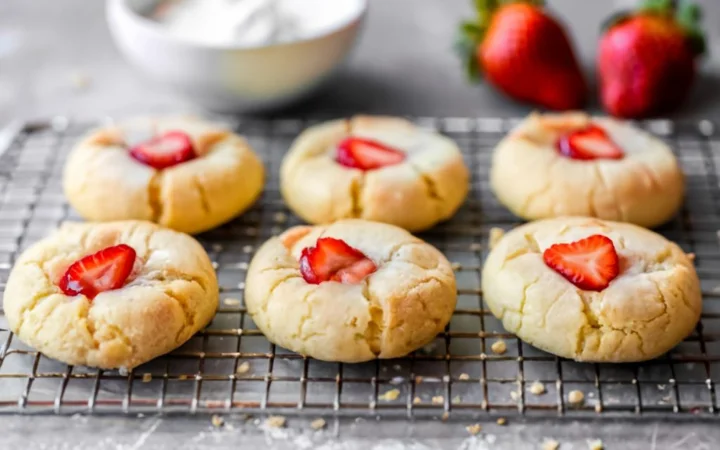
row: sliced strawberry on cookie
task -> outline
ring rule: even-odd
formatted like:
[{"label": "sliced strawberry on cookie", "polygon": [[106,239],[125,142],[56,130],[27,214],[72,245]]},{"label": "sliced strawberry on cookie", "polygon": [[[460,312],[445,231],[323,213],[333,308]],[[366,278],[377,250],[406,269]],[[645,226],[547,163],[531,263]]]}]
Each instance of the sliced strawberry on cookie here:
[{"label": "sliced strawberry on cookie", "polygon": [[595,291],[603,291],[619,273],[619,259],[613,243],[608,237],[601,235],[592,235],[586,238],[570,243],[555,244],[545,250],[543,257],[546,264],[580,289]]},{"label": "sliced strawberry on cookie", "polygon": [[96,253],[87,256],[72,264],[61,279],[59,283],[60,289],[68,296],[84,295],[92,300],[98,293],[121,288],[131,274],[136,258],[136,253],[134,249],[124,244],[115,246],[106,248]]},{"label": "sliced strawberry on cookie", "polygon": [[348,137],[338,144],[336,156],[336,161],[343,166],[365,170],[372,170],[387,166],[398,164],[405,160],[405,153],[376,141],[368,139],[352,137]]},{"label": "sliced strawberry on cookie", "polygon": [[307,247],[302,252],[300,260],[300,270],[305,281],[311,284],[319,284],[326,281],[336,281],[348,284],[358,283],[368,275],[378,270],[375,263],[358,250],[351,247],[342,240],[327,237],[318,239],[315,247]]},{"label": "sliced strawberry on cookie", "polygon": [[137,160],[156,169],[162,169],[194,159],[196,156],[190,136],[181,131],[170,131],[145,142],[138,144],[130,149],[130,155]]},{"label": "sliced strawberry on cookie", "polygon": [[557,149],[561,155],[574,159],[583,160],[606,159],[619,159],[623,158],[624,154],[623,150],[612,140],[605,130],[595,124],[563,136],[558,140]]}]

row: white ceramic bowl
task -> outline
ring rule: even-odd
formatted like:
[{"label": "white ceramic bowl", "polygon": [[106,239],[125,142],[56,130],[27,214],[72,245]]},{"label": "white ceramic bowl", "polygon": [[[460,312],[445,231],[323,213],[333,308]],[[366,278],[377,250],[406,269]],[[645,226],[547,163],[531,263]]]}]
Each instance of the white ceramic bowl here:
[{"label": "white ceramic bowl", "polygon": [[166,32],[161,25],[142,15],[156,4],[158,0],[107,0],[107,17],[111,32],[116,44],[129,61],[151,77],[179,91],[204,108],[219,112],[237,112],[267,110],[282,106],[303,97],[321,84],[344,59],[356,40],[367,9],[367,0],[361,0],[362,7],[356,16],[325,34],[300,41],[258,47],[214,46],[184,41]]}]

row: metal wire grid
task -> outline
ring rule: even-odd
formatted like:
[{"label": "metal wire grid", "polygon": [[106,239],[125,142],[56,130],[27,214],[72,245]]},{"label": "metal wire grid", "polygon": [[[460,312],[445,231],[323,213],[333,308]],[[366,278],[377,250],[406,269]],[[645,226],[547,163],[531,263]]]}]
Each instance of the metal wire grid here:
[{"label": "metal wire grid", "polygon": [[[298,120],[244,121],[233,125],[248,138],[263,157],[270,177],[263,197],[251,211],[235,221],[200,237],[219,274],[222,305],[211,325],[178,350],[127,373],[68,366],[49,359],[23,345],[8,331],[5,316],[0,314],[0,413],[149,413],[252,412],[341,416],[452,417],[522,415],[528,417],[633,417],[664,416],[681,417],[714,416],[720,406],[716,390],[720,377],[720,252],[716,231],[720,228],[720,144],[712,123],[678,124],[663,121],[641,124],[665,138],[674,147],[687,175],[688,197],[681,214],[659,231],[695,255],[705,298],[702,322],[695,332],[669,354],[648,363],[628,365],[580,364],[551,356],[527,345],[505,331],[483,303],[480,287],[480,267],[486,255],[490,228],[510,229],[520,222],[497,203],[488,188],[490,150],[515,121],[502,119],[422,118],[417,122],[447,134],[458,142],[473,173],[472,194],[456,217],[421,236],[445,252],[457,269],[459,303],[450,325],[431,345],[405,358],[352,365],[319,362],[271,345],[255,327],[242,302],[245,273],[252,254],[261,242],[300,221],[287,210],[279,195],[277,176],[281,159],[292,139],[310,122]],[[72,145],[92,124],[73,124],[62,118],[50,122],[26,125],[0,160],[0,290],[4,289],[8,273],[18,253],[56,227],[61,222],[78,218],[66,205],[60,185],[63,162]],[[571,406],[566,397],[574,389],[585,393],[585,403]],[[527,390],[535,380],[545,384],[546,394],[536,396]],[[490,350],[491,343],[503,339],[508,352],[499,356]]]}]

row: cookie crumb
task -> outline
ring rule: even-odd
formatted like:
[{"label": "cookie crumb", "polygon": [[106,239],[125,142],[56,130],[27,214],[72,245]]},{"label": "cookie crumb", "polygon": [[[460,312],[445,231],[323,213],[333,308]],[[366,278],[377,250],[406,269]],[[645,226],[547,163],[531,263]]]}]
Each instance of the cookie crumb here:
[{"label": "cookie crumb", "polygon": [[326,424],[325,420],[321,418],[320,418],[313,420],[310,425],[310,427],[314,430],[319,430],[325,428]]},{"label": "cookie crumb", "polygon": [[478,243],[472,243],[470,246],[470,250],[476,252],[481,251],[482,249],[482,245]]},{"label": "cookie crumb", "polygon": [[516,391],[511,391],[510,394],[511,399],[514,401],[518,401],[519,397],[520,399],[520,394]]},{"label": "cookie crumb", "polygon": [[212,245],[212,251],[215,252],[220,252],[223,250],[223,246],[220,244],[216,243]]},{"label": "cookie crumb", "polygon": [[250,363],[246,361],[245,361],[238,366],[236,373],[239,374],[244,374],[250,371]]},{"label": "cookie crumb", "polygon": [[456,396],[452,398],[452,403],[461,403],[462,401],[462,400],[461,396],[457,395]]},{"label": "cookie crumb", "polygon": [[500,355],[504,354],[507,350],[507,347],[505,341],[501,339],[500,339],[496,341],[491,345],[491,350],[496,354]]},{"label": "cookie crumb", "polygon": [[420,404],[422,403],[422,399],[418,396],[416,396],[413,400],[413,404]]},{"label": "cookie crumb", "polygon": [[224,420],[222,416],[217,415],[213,415],[211,419],[212,424],[215,428],[219,428],[223,426],[224,424]]},{"label": "cookie crumb", "polygon": [[451,265],[452,270],[455,271],[459,270],[463,267],[462,266],[459,262],[452,262]]},{"label": "cookie crumb", "polygon": [[178,380],[187,380],[188,378],[188,376],[183,374],[178,376]]},{"label": "cookie crumb", "polygon": [[599,404],[596,404],[594,408],[596,413],[601,413],[603,409],[602,410],[602,405],[598,403]]},{"label": "cookie crumb", "polygon": [[558,450],[560,446],[559,442],[553,439],[547,439],[543,442],[542,446],[542,450]]},{"label": "cookie crumb", "polygon": [[286,418],[283,416],[271,416],[266,419],[265,424],[267,427],[272,428],[282,428],[285,426],[286,422]]},{"label": "cookie crumb", "polygon": [[459,376],[459,380],[469,380],[470,377],[469,376],[467,373],[461,373]]},{"label": "cookie crumb", "polygon": [[227,306],[235,307],[240,306],[241,302],[239,299],[233,298],[227,298],[223,300],[224,305]]},{"label": "cookie crumb", "polygon": [[589,450],[603,450],[604,448],[602,441],[599,439],[596,439],[592,440],[588,440],[587,442]]},{"label": "cookie crumb", "polygon": [[503,229],[495,227],[494,227],[490,229],[489,238],[489,249],[490,247],[491,251],[504,235],[506,233]]},{"label": "cookie crumb", "polygon": [[437,395],[439,396],[433,396],[431,400],[431,403],[435,405],[439,405],[444,403],[444,397],[441,395]]},{"label": "cookie crumb", "polygon": [[401,392],[397,389],[392,389],[377,397],[381,400],[386,401],[392,401],[396,400],[399,396]]},{"label": "cookie crumb", "polygon": [[483,427],[479,424],[473,424],[475,425],[470,425],[465,428],[470,435],[475,436],[481,432]]},{"label": "cookie crumb", "polygon": [[152,379],[152,374],[150,373],[144,373],[142,377],[142,381],[143,383],[147,383],[151,381]]},{"label": "cookie crumb", "polygon": [[415,376],[415,383],[417,384],[421,384],[423,382],[424,378],[421,376]]},{"label": "cookie crumb", "polygon": [[449,412],[445,411],[442,415],[441,418],[442,422],[445,422],[449,420]]},{"label": "cookie crumb", "polygon": [[544,384],[538,381],[535,381],[530,387],[530,392],[535,395],[541,395],[545,393],[546,389]]},{"label": "cookie crumb", "polygon": [[568,395],[568,400],[571,404],[576,405],[583,403],[585,397],[583,392],[579,390],[572,390]]},{"label": "cookie crumb", "polygon": [[79,71],[71,73],[70,80],[74,88],[78,90],[83,90],[87,88],[92,84],[92,80],[90,76],[86,73]]},{"label": "cookie crumb", "polygon": [[285,223],[287,220],[287,216],[285,213],[281,212],[278,212],[274,214],[273,218],[276,223]]},{"label": "cookie crumb", "polygon": [[496,424],[500,426],[504,426],[508,423],[507,422],[506,418],[502,417],[501,417],[496,420]]}]

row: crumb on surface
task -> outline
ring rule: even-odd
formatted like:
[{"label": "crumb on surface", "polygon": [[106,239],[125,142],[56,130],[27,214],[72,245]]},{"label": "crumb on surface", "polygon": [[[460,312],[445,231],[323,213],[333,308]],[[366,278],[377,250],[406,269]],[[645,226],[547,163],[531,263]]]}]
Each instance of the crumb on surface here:
[{"label": "crumb on surface", "polygon": [[250,245],[245,245],[242,250],[243,250],[244,253],[252,253],[253,249],[254,248]]},{"label": "crumb on surface", "polygon": [[245,361],[238,366],[236,373],[239,374],[243,374],[247,373],[250,369],[250,363],[246,361]]},{"label": "crumb on surface", "polygon": [[439,396],[433,396],[431,400],[431,403],[435,405],[439,405],[444,403],[444,397],[441,395],[437,395]]},{"label": "crumb on surface", "polygon": [[541,395],[545,393],[546,389],[544,384],[538,381],[536,381],[530,386],[529,390],[532,394],[537,395]]},{"label": "crumb on surface", "polygon": [[422,399],[418,396],[416,396],[413,400],[413,404],[420,404],[422,403]]},{"label": "crumb on surface", "polygon": [[469,380],[470,377],[469,376],[467,373],[461,373],[459,376],[459,380]]},{"label": "crumb on surface", "polygon": [[478,243],[472,243],[470,246],[470,250],[475,252],[483,250],[482,249],[482,245]]},{"label": "crumb on surface", "polygon": [[460,395],[457,395],[452,398],[452,403],[461,403],[462,401],[462,399]]},{"label": "crumb on surface", "polygon": [[462,265],[458,262],[452,262],[451,264],[451,268],[455,271],[461,269]]},{"label": "crumb on surface", "polygon": [[507,422],[506,418],[502,417],[499,417],[496,421],[497,425],[502,426],[506,425],[507,423]]},{"label": "crumb on surface", "polygon": [[285,426],[286,422],[286,418],[283,416],[271,416],[266,419],[265,424],[267,427],[274,428],[282,428]]},{"label": "crumb on surface", "polygon": [[234,298],[227,298],[223,300],[223,304],[226,306],[239,306],[241,303],[242,302],[238,299]]},{"label": "crumb on surface", "polygon": [[583,392],[579,390],[572,390],[568,395],[568,400],[571,404],[576,405],[581,404],[584,400],[585,396]]},{"label": "crumb on surface", "polygon": [[542,445],[542,450],[558,450],[560,446],[560,444],[557,440],[551,439],[545,439]]},{"label": "crumb on surface", "polygon": [[597,403],[594,408],[596,413],[601,413],[603,409],[601,404]]},{"label": "crumb on surface", "polygon": [[281,212],[278,212],[274,214],[273,218],[276,223],[285,223],[287,220],[287,216],[285,213]]},{"label": "crumb on surface", "polygon": [[178,380],[187,380],[188,378],[188,376],[183,374],[178,376]]},{"label": "crumb on surface", "polygon": [[392,401],[396,400],[399,396],[401,392],[397,389],[392,389],[377,397],[381,400],[386,401]]},{"label": "crumb on surface", "polygon": [[448,421],[450,416],[449,414],[450,413],[446,411],[442,414],[441,419],[444,422]]},{"label": "crumb on surface", "polygon": [[516,390],[515,392],[514,390],[510,392],[510,396],[513,401],[517,401],[520,397],[520,395]]},{"label": "crumb on surface", "polygon": [[478,434],[482,431],[482,426],[479,424],[474,424],[466,427],[467,432],[470,434],[474,436]]},{"label": "crumb on surface", "polygon": [[490,247],[491,251],[504,235],[506,233],[503,229],[495,227],[494,227],[490,229],[489,238],[489,249]]},{"label": "crumb on surface", "polygon": [[152,374],[150,373],[144,373],[142,377],[142,382],[147,383],[151,381],[152,379]]},{"label": "crumb on surface", "polygon": [[500,355],[504,354],[507,350],[507,346],[504,340],[500,339],[496,340],[491,346],[491,350],[496,354]]},{"label": "crumb on surface", "polygon": [[211,421],[212,425],[216,428],[222,427],[224,424],[224,420],[222,416],[218,415],[213,415],[211,419]]},{"label": "crumb on surface", "polygon": [[599,439],[593,439],[587,441],[589,450],[603,450],[604,448],[602,441]]},{"label": "crumb on surface", "polygon": [[92,79],[87,73],[80,71],[76,71],[71,74],[70,79],[71,83],[76,89],[81,90],[88,88],[92,84]]},{"label": "crumb on surface", "polygon": [[310,425],[310,427],[314,430],[319,430],[325,428],[326,424],[326,422],[323,418],[320,418],[313,420]]},{"label": "crumb on surface", "polygon": [[421,384],[423,382],[424,378],[421,376],[415,376],[415,383],[417,384]]}]

